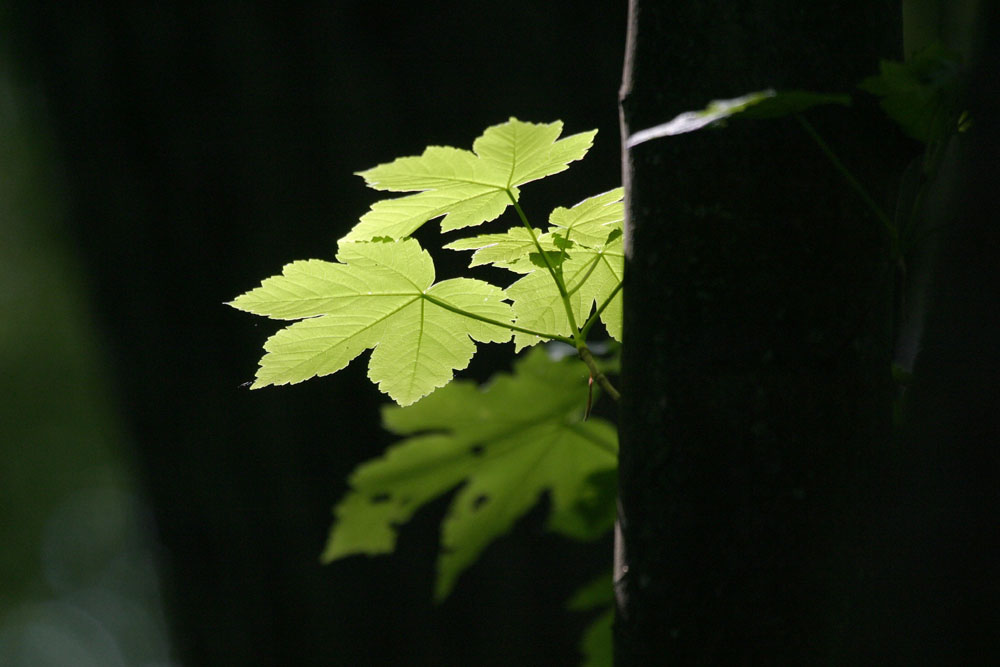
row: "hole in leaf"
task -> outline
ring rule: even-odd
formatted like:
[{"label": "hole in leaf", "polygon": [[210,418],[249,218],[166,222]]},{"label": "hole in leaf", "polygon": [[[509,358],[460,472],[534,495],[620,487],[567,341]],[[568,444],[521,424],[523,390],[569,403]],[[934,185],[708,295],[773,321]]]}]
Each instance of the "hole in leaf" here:
[{"label": "hole in leaf", "polygon": [[488,501],[488,496],[481,494],[473,501],[472,506],[472,510],[477,510]]},{"label": "hole in leaf", "polygon": [[470,451],[473,456],[482,456],[485,452],[485,445],[477,444],[472,447]]}]

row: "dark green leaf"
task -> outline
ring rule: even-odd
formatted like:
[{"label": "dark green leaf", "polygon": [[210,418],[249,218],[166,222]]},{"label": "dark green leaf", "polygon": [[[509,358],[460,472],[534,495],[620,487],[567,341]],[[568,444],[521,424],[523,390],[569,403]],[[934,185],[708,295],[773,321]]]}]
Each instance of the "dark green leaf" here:
[{"label": "dark green leaf", "polygon": [[596,578],[578,590],[567,603],[567,608],[573,611],[587,611],[601,607],[607,608],[594,619],[584,632],[580,644],[580,651],[583,657],[582,666],[587,667],[611,667],[613,658],[612,625],[614,618],[614,598],[612,574],[609,572]]},{"label": "dark green leaf", "polygon": [[573,611],[585,611],[614,603],[612,573],[610,571],[592,580],[575,592],[573,596],[566,604],[567,609]]},{"label": "dark green leaf", "polygon": [[959,56],[948,50],[939,43],[934,43],[905,62],[881,61],[879,75],[864,79],[858,87],[880,98],[880,105],[887,115],[908,135],[925,143],[958,130],[953,106],[956,89],[960,85],[962,68]]},{"label": "dark green leaf", "polygon": [[711,101],[705,109],[681,113],[670,121],[635,133],[627,139],[626,145],[630,148],[655,138],[682,134],[721,124],[725,121],[736,116],[759,119],[774,118],[799,113],[815,106],[833,104],[850,105],[849,95],[817,93],[802,91],[788,91],[779,93],[772,89],[749,93],[737,98]]},{"label": "dark green leaf", "polygon": [[612,470],[617,463],[617,437],[613,425],[598,418],[581,421],[586,399],[587,368],[575,360],[552,362],[541,346],[517,361],[514,374],[500,374],[483,390],[470,382],[456,381],[408,408],[388,407],[383,412],[385,426],[395,433],[411,436],[388,450],[386,455],[357,467],[350,479],[352,490],[336,508],[336,521],[323,557],[327,561],[354,554],[382,554],[394,550],[397,525],[407,521],[420,506],[460,485],[444,520],[435,597],[446,597],[458,577],[489,543],[505,532],[547,492],[551,501],[550,528],[573,537],[588,521],[573,517],[577,507],[593,493],[588,481],[596,472]]},{"label": "dark green leaf", "polygon": [[610,667],[613,663],[613,650],[612,627],[614,619],[614,609],[610,608],[602,614],[586,629],[582,639],[580,648],[584,658],[582,663],[582,667]]},{"label": "dark green leaf", "polygon": [[786,91],[767,98],[754,105],[748,107],[739,113],[742,118],[762,119],[782,117],[802,112],[813,107],[833,104],[843,106],[850,106],[851,102],[850,96],[845,94],[830,94],[801,91]]}]

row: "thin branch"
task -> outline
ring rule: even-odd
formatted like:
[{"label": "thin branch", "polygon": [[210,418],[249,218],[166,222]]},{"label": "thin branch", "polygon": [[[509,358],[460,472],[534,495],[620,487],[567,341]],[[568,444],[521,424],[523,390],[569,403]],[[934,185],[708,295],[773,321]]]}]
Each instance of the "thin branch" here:
[{"label": "thin branch", "polygon": [[867,206],[881,222],[890,236],[894,257],[898,250],[899,239],[897,229],[885,212],[878,206],[855,176],[833,151],[812,125],[800,113],[794,116],[801,126],[812,139],[841,175],[856,192]]},{"label": "thin branch", "polygon": [[587,365],[591,375],[608,394],[616,402],[620,400],[621,395],[604,374],[598,369],[595,361],[589,349],[584,343],[577,347],[579,357]]}]

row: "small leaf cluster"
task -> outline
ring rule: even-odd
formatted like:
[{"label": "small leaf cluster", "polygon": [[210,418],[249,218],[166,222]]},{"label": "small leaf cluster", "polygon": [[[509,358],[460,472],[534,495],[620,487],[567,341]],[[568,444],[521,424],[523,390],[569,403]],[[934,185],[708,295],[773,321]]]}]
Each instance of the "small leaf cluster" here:
[{"label": "small leaf cluster", "polygon": [[[534,124],[513,119],[489,128],[473,143],[473,151],[433,145],[418,156],[400,158],[358,173],[372,189],[408,194],[378,201],[338,243],[337,263],[317,259],[295,262],[229,304],[238,309],[279,320],[297,320],[268,339],[252,388],[293,383],[338,372],[365,350],[372,349],[367,376],[401,406],[409,405],[451,381],[455,371],[467,367],[479,343],[514,341],[517,350],[545,340],[558,340],[584,349],[590,328],[600,318],[613,338],[621,340],[622,224],[622,192],[621,188],[552,212],[547,231],[533,227],[519,204],[522,185],[562,171],[589,151],[596,130],[561,138],[562,123]],[[471,266],[492,264],[522,276],[506,289],[472,277],[436,282],[433,260],[411,235],[427,222],[441,217],[441,231],[451,231],[492,222],[513,206],[521,223],[501,233],[483,234],[450,242],[445,248],[474,251]]]}]

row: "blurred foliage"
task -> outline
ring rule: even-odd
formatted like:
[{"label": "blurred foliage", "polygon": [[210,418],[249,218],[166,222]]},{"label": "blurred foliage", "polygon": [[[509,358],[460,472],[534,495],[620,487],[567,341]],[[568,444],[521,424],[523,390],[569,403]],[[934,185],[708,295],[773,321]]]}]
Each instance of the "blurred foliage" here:
[{"label": "blurred foliage", "polygon": [[0,54],[0,365],[0,553],[0,665],[112,665],[166,663],[169,651],[160,605],[156,571],[142,514],[121,449],[124,439],[101,364],[102,351],[87,308],[87,287],[71,247],[60,234],[63,212],[59,171],[44,123],[44,104],[33,87],[20,81],[7,53]]}]

